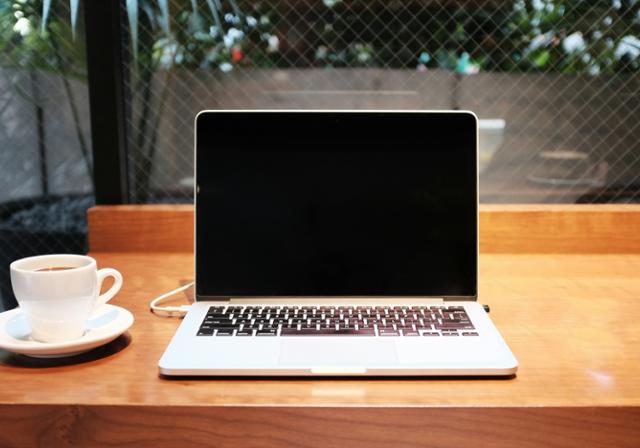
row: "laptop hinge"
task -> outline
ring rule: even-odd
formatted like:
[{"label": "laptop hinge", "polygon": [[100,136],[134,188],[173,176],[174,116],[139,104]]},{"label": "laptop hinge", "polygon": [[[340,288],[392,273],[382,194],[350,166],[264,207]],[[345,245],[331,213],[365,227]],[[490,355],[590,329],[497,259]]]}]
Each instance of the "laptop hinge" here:
[{"label": "laptop hinge", "polygon": [[239,297],[229,299],[229,303],[264,303],[297,304],[303,303],[314,304],[352,305],[367,304],[378,304],[382,305],[387,304],[401,305],[406,304],[441,304],[444,302],[443,298],[396,297],[375,298],[357,297],[341,297],[343,298],[330,297]]}]

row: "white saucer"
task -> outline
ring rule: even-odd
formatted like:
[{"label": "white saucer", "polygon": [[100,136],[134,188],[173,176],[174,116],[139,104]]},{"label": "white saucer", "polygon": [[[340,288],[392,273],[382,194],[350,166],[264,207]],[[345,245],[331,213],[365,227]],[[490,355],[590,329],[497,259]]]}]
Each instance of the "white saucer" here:
[{"label": "white saucer", "polygon": [[72,356],[85,352],[105,344],[115,339],[127,330],[133,323],[134,319],[132,314],[126,309],[113,305],[105,304],[94,313],[87,324],[87,330],[83,336],[72,341],[45,343],[31,340],[31,329],[24,314],[20,308],[0,313],[0,348],[9,351],[34,357],[50,358]]}]

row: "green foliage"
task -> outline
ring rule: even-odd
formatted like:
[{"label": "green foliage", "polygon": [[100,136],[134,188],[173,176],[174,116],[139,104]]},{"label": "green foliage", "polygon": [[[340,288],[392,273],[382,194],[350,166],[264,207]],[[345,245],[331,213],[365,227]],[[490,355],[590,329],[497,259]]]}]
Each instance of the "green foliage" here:
[{"label": "green foliage", "polygon": [[53,5],[47,25],[43,32],[42,11],[44,5],[42,1],[22,0],[14,1],[0,1],[0,66],[7,68],[16,68],[45,71],[51,71],[72,78],[86,78],[85,54],[84,39],[74,39],[74,32],[70,22],[71,18],[67,11],[61,5]]},{"label": "green foliage", "polygon": [[511,14],[505,18],[502,35],[498,38],[498,47],[513,61],[513,65],[504,67],[508,70],[524,70],[549,71],[573,74],[582,73],[596,74],[603,73],[615,73],[640,70],[638,57],[631,52],[625,51],[627,44],[640,36],[640,2],[632,0],[594,0],[590,1],[574,0],[545,0],[529,1],[519,0],[514,3]]},{"label": "green foliage", "polygon": [[[302,5],[285,0],[269,2],[245,1],[241,3],[247,11],[243,12],[235,0],[175,0],[169,5],[168,0],[125,0],[134,58],[138,70],[144,66],[166,69],[175,65],[227,71],[238,65],[266,67],[332,66],[341,67],[371,66],[395,68],[443,68],[470,73],[478,70],[493,71],[540,71],[579,74],[637,72],[640,68],[640,0],[520,0],[492,3],[482,7],[472,2],[453,4],[372,0],[364,5],[344,0],[326,0]],[[293,25],[301,39],[293,43],[287,42],[286,37],[291,26],[286,10],[294,9],[303,18]],[[22,0],[21,5],[39,5],[43,14],[61,2]],[[73,36],[78,0],[70,0]],[[424,54],[430,57],[426,64],[419,57]]]},{"label": "green foliage", "polygon": [[209,69],[219,69],[226,72],[237,66],[251,66],[269,67],[273,65],[269,56],[278,51],[279,39],[274,33],[269,15],[261,13],[258,7],[252,8],[246,13],[242,12],[234,2],[219,3],[212,0],[206,0],[203,5],[197,0],[192,0],[188,3],[176,4],[173,13],[175,23],[174,32],[168,34],[162,30],[154,30],[155,40],[153,44],[153,63],[160,68],[168,69],[174,66]]}]

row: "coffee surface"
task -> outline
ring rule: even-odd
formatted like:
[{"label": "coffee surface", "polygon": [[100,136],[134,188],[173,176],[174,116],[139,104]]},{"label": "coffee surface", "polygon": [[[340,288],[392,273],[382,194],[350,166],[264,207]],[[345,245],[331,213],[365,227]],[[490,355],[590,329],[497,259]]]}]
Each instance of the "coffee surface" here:
[{"label": "coffee surface", "polygon": [[61,271],[75,269],[75,267],[63,266],[49,266],[51,267],[46,267],[38,269],[35,270],[38,272],[46,272]]}]

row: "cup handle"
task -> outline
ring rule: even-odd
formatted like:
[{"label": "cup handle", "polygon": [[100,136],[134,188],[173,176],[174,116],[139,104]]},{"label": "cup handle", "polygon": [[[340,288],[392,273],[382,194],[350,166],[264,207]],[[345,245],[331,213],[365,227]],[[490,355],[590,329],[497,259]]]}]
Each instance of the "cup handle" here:
[{"label": "cup handle", "polygon": [[110,276],[114,278],[114,283],[109,290],[102,294],[98,296],[95,309],[111,300],[120,289],[122,285],[123,281],[123,277],[117,270],[110,268],[104,268],[97,271],[98,287],[98,291],[100,291],[104,279]]}]

